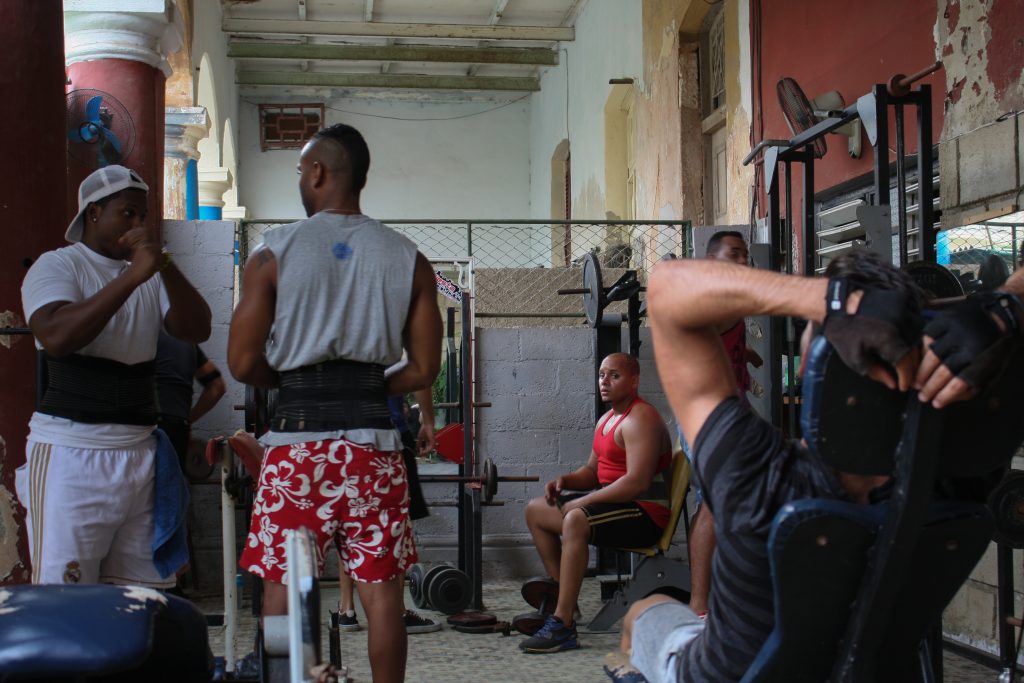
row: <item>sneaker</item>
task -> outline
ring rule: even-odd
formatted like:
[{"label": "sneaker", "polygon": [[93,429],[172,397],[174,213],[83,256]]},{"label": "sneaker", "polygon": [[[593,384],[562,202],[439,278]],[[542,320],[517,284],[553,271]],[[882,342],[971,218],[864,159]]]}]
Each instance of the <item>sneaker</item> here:
[{"label": "sneaker", "polygon": [[575,625],[567,626],[558,618],[553,615],[549,615],[544,624],[535,635],[523,641],[519,645],[520,649],[528,653],[552,653],[571,649],[575,649],[579,647],[577,632]]},{"label": "sneaker", "polygon": [[422,616],[415,612],[410,610],[406,610],[403,615],[406,631],[409,634],[427,633],[442,630],[442,624],[431,619]]},{"label": "sneaker", "polygon": [[604,671],[614,683],[647,683],[647,679],[643,675],[643,674],[632,665],[628,656],[624,653],[620,651],[614,651],[606,655],[603,667]]},{"label": "sneaker", "polygon": [[349,610],[347,611],[337,613],[337,626],[340,631],[358,631],[362,629],[354,610]]}]

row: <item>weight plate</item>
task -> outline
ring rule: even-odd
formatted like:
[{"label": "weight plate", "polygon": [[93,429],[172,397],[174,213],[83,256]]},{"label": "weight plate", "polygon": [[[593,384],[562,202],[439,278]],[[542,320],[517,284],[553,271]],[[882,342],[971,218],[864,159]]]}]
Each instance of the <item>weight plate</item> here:
[{"label": "weight plate", "polygon": [[911,261],[901,268],[909,274],[918,286],[923,289],[928,299],[957,297],[965,294],[960,280],[951,271],[939,264],[923,261]]},{"label": "weight plate", "polygon": [[601,271],[597,256],[589,252],[585,257],[583,263],[583,287],[588,290],[583,296],[584,311],[587,319],[591,326],[595,328],[600,326],[602,313],[607,304],[603,287]]},{"label": "weight plate", "polygon": [[538,610],[518,615],[511,622],[512,628],[525,635],[532,636],[543,626],[547,616]]},{"label": "weight plate", "polygon": [[1009,547],[1019,549],[1024,548],[1024,471],[1010,471],[989,496],[989,505],[994,515],[995,527],[995,540],[1000,543]]},{"label": "weight plate", "polygon": [[436,610],[451,615],[465,610],[470,601],[470,582],[468,576],[463,572],[453,567],[443,567],[441,571],[430,580],[427,585],[428,602]]},{"label": "weight plate", "polygon": [[450,565],[443,564],[436,565],[427,570],[423,577],[421,584],[422,597],[421,595],[422,605],[417,605],[427,609],[438,609],[431,603],[430,596],[430,585],[438,574],[444,570],[452,567]]},{"label": "weight plate", "polygon": [[417,563],[412,566],[407,573],[407,580],[409,583],[409,591],[413,601],[417,607],[422,609],[426,608],[425,593],[423,589],[424,583],[424,571],[422,565]]},{"label": "weight plate", "polygon": [[484,612],[464,612],[451,615],[447,619],[448,625],[483,626],[494,625],[498,621],[495,615]]},{"label": "weight plate", "polygon": [[206,453],[206,444],[195,438],[189,438],[188,448],[184,462],[184,473],[189,482],[194,483],[205,481],[213,472],[215,465],[207,460]]},{"label": "weight plate", "polygon": [[498,486],[498,477],[496,465],[488,457],[483,464],[483,478],[482,487],[483,501],[487,503],[491,502],[494,498],[497,492]]},{"label": "weight plate", "polygon": [[244,414],[244,428],[246,432],[255,433],[256,413],[256,388],[251,385],[245,385],[244,403],[245,407]]},{"label": "weight plate", "polygon": [[559,588],[558,583],[549,577],[537,577],[524,583],[521,589],[521,593],[525,601],[532,607],[546,614],[552,614],[557,606]]}]

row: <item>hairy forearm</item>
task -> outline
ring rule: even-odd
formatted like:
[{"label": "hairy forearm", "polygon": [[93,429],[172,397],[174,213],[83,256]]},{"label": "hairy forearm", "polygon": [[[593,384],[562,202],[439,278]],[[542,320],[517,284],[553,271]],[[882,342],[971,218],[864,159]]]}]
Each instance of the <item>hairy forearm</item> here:
[{"label": "hairy forearm", "polygon": [[427,390],[431,387],[437,374],[439,362],[434,364],[427,362],[420,362],[410,359],[408,363],[396,372],[388,377],[386,381],[387,396],[392,396]]},{"label": "hairy forearm", "polygon": [[431,386],[419,390],[414,393],[414,398],[419,407],[421,424],[433,424],[435,418],[432,399],[432,383]]},{"label": "hairy forearm", "polygon": [[126,271],[114,279],[92,296],[77,302],[65,304],[53,309],[47,306],[34,313],[30,321],[32,332],[50,356],[59,357],[77,352],[95,339],[140,284]]},{"label": "hairy forearm", "polygon": [[608,485],[593,491],[586,496],[584,502],[588,504],[601,503],[621,503],[634,501],[647,491],[650,485],[650,481],[644,482],[641,477],[634,477],[627,474]]},{"label": "hairy forearm", "polygon": [[757,315],[779,315],[799,317],[821,322],[824,317],[827,279],[792,276],[707,260],[679,260],[658,263],[651,277],[647,294],[649,314],[673,326],[694,329],[712,327],[716,328],[745,317]]},{"label": "hairy forearm", "polygon": [[563,488],[571,490],[589,490],[595,488],[599,484],[596,471],[589,464],[583,466],[572,472],[563,476]]},{"label": "hairy forearm", "polygon": [[210,336],[212,315],[207,303],[187,279],[174,264],[170,263],[161,273],[162,279],[170,304],[170,308],[166,316],[168,332],[179,339],[194,343],[204,342]]}]

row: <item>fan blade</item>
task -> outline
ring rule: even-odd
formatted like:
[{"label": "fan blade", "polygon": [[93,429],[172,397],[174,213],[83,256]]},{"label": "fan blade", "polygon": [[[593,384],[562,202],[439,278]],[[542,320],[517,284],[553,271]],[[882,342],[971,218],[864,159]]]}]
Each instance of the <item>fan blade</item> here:
[{"label": "fan blade", "polygon": [[99,122],[99,117],[102,100],[102,96],[98,95],[89,100],[86,106],[86,117],[89,122]]},{"label": "fan blade", "polygon": [[86,142],[83,137],[79,129],[75,128],[68,131],[67,133],[67,137],[70,141],[78,143],[82,143]]},{"label": "fan blade", "polygon": [[105,142],[108,142],[113,148],[118,155],[120,155],[122,147],[121,143],[113,131],[107,128],[100,128],[101,136]]}]

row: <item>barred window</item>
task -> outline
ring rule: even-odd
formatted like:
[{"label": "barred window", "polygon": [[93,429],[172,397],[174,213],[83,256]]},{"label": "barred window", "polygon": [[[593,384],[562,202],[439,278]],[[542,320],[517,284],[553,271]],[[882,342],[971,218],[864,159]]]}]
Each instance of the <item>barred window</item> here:
[{"label": "barred window", "polygon": [[322,127],[324,119],[324,104],[259,104],[261,151],[280,149],[299,149]]}]

